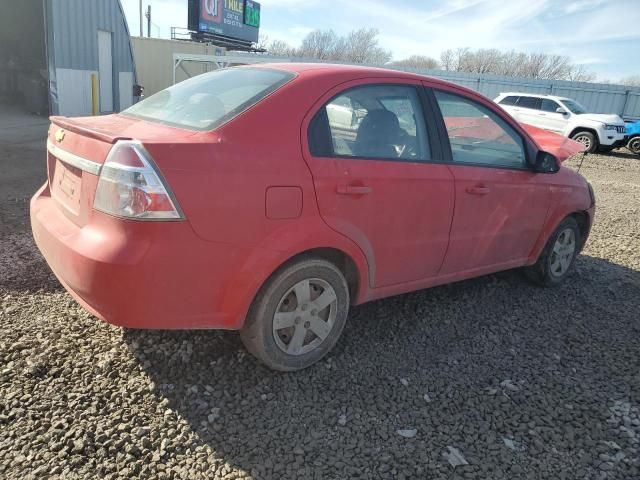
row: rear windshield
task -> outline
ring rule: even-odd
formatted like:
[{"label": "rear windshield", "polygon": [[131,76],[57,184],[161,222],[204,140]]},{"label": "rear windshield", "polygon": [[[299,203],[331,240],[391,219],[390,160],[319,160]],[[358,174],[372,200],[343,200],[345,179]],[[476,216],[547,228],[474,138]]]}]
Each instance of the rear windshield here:
[{"label": "rear windshield", "polygon": [[122,112],[123,114],[179,127],[200,130],[211,130],[230,120],[293,78],[294,74],[279,70],[256,68],[228,68],[200,75],[165,89],[143,100]]}]

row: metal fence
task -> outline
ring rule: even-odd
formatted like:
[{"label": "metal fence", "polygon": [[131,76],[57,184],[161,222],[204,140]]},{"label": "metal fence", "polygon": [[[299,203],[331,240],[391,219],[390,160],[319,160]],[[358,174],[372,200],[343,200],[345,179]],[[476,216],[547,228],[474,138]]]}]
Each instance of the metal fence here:
[{"label": "metal fence", "polygon": [[[586,107],[588,111],[595,113],[615,113],[626,118],[640,118],[640,88],[621,85],[521,78],[485,74],[406,68],[395,68],[398,70],[407,71],[443,79],[472,89],[492,99],[502,92],[517,92],[550,94],[574,99]],[[216,66],[225,65],[235,65],[268,62],[320,62],[312,59],[274,57],[267,54],[246,54],[229,51],[227,55],[211,55],[207,52],[189,51],[184,48],[195,44],[188,42],[166,41],[170,43],[169,50],[162,55],[150,55],[149,45],[144,45],[142,40],[134,38],[133,45],[137,62],[142,58],[150,59],[150,76],[171,75],[171,51],[173,55],[173,68],[176,69],[176,62],[183,53],[201,54],[187,56],[198,57],[199,62],[210,62]],[[160,69],[157,64],[162,57],[165,62]],[[158,89],[169,86],[163,83]]]},{"label": "metal fence", "polygon": [[558,80],[545,80],[510,77],[505,76],[436,70],[423,70],[402,68],[403,71],[411,71],[449,81],[472,89],[492,99],[502,92],[517,92],[547,94],[572,98],[580,103],[593,113],[615,113],[625,118],[640,118],[640,87],[632,87],[622,85],[564,81]]}]

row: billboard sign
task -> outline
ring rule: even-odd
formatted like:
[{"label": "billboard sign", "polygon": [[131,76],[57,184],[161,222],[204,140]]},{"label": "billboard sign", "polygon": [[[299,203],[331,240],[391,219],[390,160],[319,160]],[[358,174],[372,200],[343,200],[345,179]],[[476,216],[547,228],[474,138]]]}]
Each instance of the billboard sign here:
[{"label": "billboard sign", "polygon": [[188,26],[191,31],[220,35],[247,42],[257,42],[260,23],[260,3],[250,0],[189,0],[189,13]]}]

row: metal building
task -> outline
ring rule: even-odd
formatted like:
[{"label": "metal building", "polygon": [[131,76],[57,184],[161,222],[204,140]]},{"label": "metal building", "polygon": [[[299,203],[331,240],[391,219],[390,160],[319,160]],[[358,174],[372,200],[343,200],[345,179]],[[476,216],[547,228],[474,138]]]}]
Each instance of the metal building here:
[{"label": "metal building", "polygon": [[127,23],[119,0],[28,0],[24,1],[0,0],[0,102],[16,105],[31,113],[73,116],[110,113],[119,111],[134,103],[135,68]]}]

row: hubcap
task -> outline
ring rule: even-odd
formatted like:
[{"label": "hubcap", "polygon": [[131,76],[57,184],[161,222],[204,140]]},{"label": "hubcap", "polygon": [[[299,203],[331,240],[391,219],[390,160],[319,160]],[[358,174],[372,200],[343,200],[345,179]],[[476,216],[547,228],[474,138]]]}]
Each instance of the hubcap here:
[{"label": "hubcap", "polygon": [[284,352],[290,355],[303,355],[315,349],[324,341],[331,331],[335,323],[337,308],[337,296],[330,284],[322,279],[314,278],[303,280],[297,283],[284,294],[279,303],[272,323],[273,337],[278,347]]},{"label": "hubcap", "polygon": [[587,150],[591,147],[591,140],[588,136],[584,135],[579,135],[574,138],[574,140],[578,142],[583,144]]},{"label": "hubcap", "polygon": [[576,248],[576,239],[574,231],[568,227],[560,233],[557,238],[552,250],[550,264],[550,270],[551,274],[557,277],[563,276],[570,267]]}]

